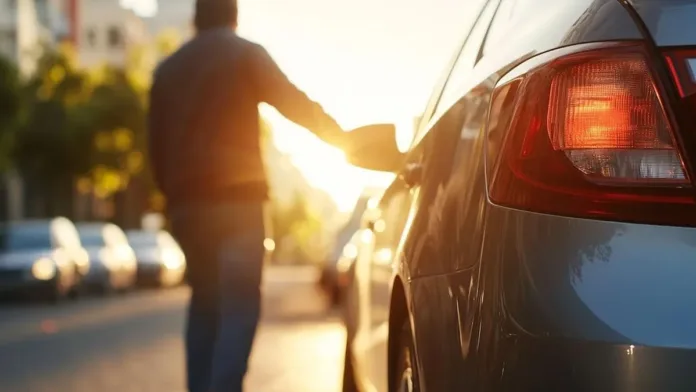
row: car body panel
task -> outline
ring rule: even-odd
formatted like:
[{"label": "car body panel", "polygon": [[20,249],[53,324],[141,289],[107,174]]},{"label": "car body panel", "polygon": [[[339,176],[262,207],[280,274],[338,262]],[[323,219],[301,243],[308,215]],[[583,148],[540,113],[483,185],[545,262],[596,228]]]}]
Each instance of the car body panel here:
[{"label": "car body panel", "polygon": [[[406,321],[395,319],[395,286],[403,281],[406,305],[414,336],[421,390],[430,392],[456,390],[581,390],[558,377],[548,376],[533,364],[526,364],[523,356],[538,357],[552,338],[564,342],[543,361],[551,368],[554,354],[561,356],[555,367],[565,376],[576,364],[582,372],[590,372],[592,361],[585,357],[569,357],[580,339],[608,342],[604,349],[612,355],[623,355],[636,343],[670,347],[689,347],[694,341],[690,331],[679,329],[679,325],[691,325],[691,317],[684,313],[695,302],[687,298],[669,308],[680,312],[680,318],[637,326],[630,323],[647,323],[650,317],[640,313],[641,302],[650,302],[648,309],[658,310],[672,279],[678,272],[655,274],[668,250],[677,246],[671,236],[679,233],[689,240],[693,230],[563,218],[506,209],[491,205],[487,198],[484,159],[486,144],[485,130],[489,121],[490,99],[494,86],[509,70],[536,55],[562,47],[605,41],[636,41],[644,38],[627,8],[616,0],[571,0],[555,2],[524,0],[490,1],[470,37],[481,37],[464,43],[462,69],[456,61],[442,92],[434,92],[434,109],[422,119],[405,163],[421,167],[421,181],[411,185],[396,179],[378,207],[380,218],[389,208],[394,193],[407,195],[395,215],[404,219],[396,225],[401,232],[379,245],[379,233],[374,231],[356,262],[354,284],[356,304],[349,316],[357,327],[349,343],[355,371],[365,391],[388,392],[391,324]],[[581,267],[585,280],[572,283],[568,267],[579,257],[599,260]],[[582,241],[593,240],[618,250],[607,253],[602,247],[582,253]],[[552,273],[558,274],[557,286],[546,287],[547,296],[539,296],[539,279],[548,283]],[[694,261],[688,255],[665,262],[677,269]],[[680,293],[690,293],[687,283],[693,269],[688,266],[679,286]],[[607,389],[606,383],[589,380],[583,385]],[[660,297],[645,290],[649,284],[656,284]],[[614,368],[627,362],[608,358]],[[538,235],[537,242],[524,243],[531,234]],[[692,247],[683,243],[678,247],[686,252]],[[623,234],[617,237],[612,231],[621,228]],[[651,240],[640,240],[654,230]],[[527,270],[533,266],[538,277]],[[642,265],[634,271],[631,263]],[[607,293],[615,298],[602,300]]]}]

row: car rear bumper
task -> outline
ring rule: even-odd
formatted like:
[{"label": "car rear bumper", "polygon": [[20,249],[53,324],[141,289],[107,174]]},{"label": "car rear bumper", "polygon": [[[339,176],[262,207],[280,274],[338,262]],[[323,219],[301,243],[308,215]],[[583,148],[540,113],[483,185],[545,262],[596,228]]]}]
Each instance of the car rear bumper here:
[{"label": "car rear bumper", "polygon": [[[444,277],[428,277],[413,283],[414,303],[427,303],[432,309],[439,302],[451,308],[458,325],[448,333],[443,333],[445,322],[428,321],[427,312],[416,313],[419,341],[430,341],[436,333],[458,346],[458,353],[447,352],[450,357],[463,359],[454,378],[470,389],[473,383],[486,390],[513,391],[632,391],[696,391],[696,232],[696,228],[650,225],[571,218],[532,213],[491,206],[488,211],[487,229],[479,264]],[[421,350],[426,360],[447,354],[424,346]]]},{"label": "car rear bumper", "polygon": [[608,392],[656,392],[696,391],[696,378],[693,373],[696,368],[696,350],[671,349],[557,339],[521,339],[509,338],[503,343],[504,350],[503,361],[506,365],[501,370],[499,381],[492,381],[488,385],[493,390],[517,392],[527,391]]}]

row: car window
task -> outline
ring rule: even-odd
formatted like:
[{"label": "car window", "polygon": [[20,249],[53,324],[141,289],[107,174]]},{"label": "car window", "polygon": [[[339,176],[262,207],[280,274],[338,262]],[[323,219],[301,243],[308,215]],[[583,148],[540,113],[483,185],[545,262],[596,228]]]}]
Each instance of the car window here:
[{"label": "car window", "polygon": [[502,0],[496,12],[485,39],[482,51],[483,56],[486,56],[492,49],[496,47],[507,34],[509,34],[513,25],[513,15],[518,5],[519,0]]},{"label": "car window", "polygon": [[107,241],[104,234],[103,230],[99,228],[91,228],[87,229],[78,229],[81,241],[83,247],[103,247],[107,245]]},{"label": "car window", "polygon": [[4,251],[25,251],[39,249],[50,249],[53,244],[50,226],[48,224],[44,225],[37,225],[31,224],[25,225],[20,224],[16,225],[11,225],[7,226],[0,231],[0,249]]},{"label": "car window", "polygon": [[128,233],[128,240],[131,246],[136,247],[151,247],[158,246],[158,240],[157,233],[149,232],[141,231],[143,232],[132,232]]},{"label": "car window", "polygon": [[458,57],[472,30],[472,28],[481,12],[487,0],[470,0],[468,10],[462,17],[461,23],[463,39],[461,44],[457,46],[457,49],[452,58],[443,69],[442,75],[434,87],[430,97],[427,102],[425,109],[417,118],[415,122],[414,131],[411,146],[412,148],[418,140],[422,138],[422,134],[427,130],[427,125],[433,115],[442,95],[444,85],[447,80]]},{"label": "car window", "polygon": [[477,21],[455,63],[448,79],[444,87],[439,101],[434,111],[433,118],[437,118],[459,99],[461,94],[460,88],[471,74],[471,72],[478,60],[481,50],[482,43],[486,35],[491,21],[496,11],[497,2],[489,2]]}]

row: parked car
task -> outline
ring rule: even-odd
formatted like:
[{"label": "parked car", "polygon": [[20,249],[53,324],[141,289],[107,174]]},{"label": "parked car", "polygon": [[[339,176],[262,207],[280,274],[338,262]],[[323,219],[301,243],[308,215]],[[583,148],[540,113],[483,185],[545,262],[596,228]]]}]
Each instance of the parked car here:
[{"label": "parked car", "polygon": [[318,284],[324,293],[329,297],[331,304],[335,306],[341,303],[342,295],[342,291],[338,279],[338,275],[337,264],[343,253],[345,248],[356,231],[360,229],[362,215],[368,207],[370,200],[378,201],[372,197],[365,195],[359,198],[348,220],[337,233],[331,251],[325,259],[321,267],[321,271]]},{"label": "parked car", "polygon": [[156,231],[135,230],[127,232],[128,241],[135,251],[136,257],[138,264],[138,280],[140,284],[146,285],[169,286],[174,286],[182,283],[185,277],[186,269],[186,259],[184,254],[176,240],[172,237],[170,233],[164,230]]},{"label": "parked car", "polygon": [[74,224],[66,218],[58,217],[53,219],[39,220],[29,220],[6,223],[0,226],[0,292],[12,295],[18,294],[35,296],[54,302],[69,296],[77,295],[83,275],[88,273],[90,265],[87,254],[82,247]]},{"label": "parked car", "polygon": [[96,289],[104,293],[109,293],[115,291],[124,291],[133,287],[136,281],[137,265],[134,251],[129,244],[123,230],[114,224],[102,222],[91,222],[89,223],[77,223],[76,226],[83,245],[89,254],[91,267],[89,273],[85,276],[84,283],[87,288]]},{"label": "parked car", "polygon": [[358,257],[363,241],[363,233],[368,229],[358,229],[344,247],[340,256],[335,264],[336,286],[336,290],[339,294],[339,298],[335,300],[337,304],[341,304],[345,296],[345,291],[349,285],[349,281],[352,276],[352,269]]},{"label": "parked car", "polygon": [[696,391],[691,365],[696,357],[696,201],[696,154],[695,145],[696,73],[696,0],[574,0],[563,1],[515,0],[468,1],[469,12],[462,15],[463,41],[432,96],[403,160],[393,159],[394,169],[401,174],[379,204],[382,231],[373,230],[371,254],[358,259],[350,292],[356,301],[346,320],[353,330],[348,336],[345,391],[536,391]]}]

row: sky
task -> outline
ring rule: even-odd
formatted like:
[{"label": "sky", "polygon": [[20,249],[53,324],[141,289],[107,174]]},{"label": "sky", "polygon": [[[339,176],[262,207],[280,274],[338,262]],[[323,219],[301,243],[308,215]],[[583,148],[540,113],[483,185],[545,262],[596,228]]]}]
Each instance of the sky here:
[{"label": "sky", "polygon": [[[411,129],[414,119],[422,110],[434,84],[461,37],[462,32],[458,22],[465,17],[461,0],[238,0],[240,12],[239,31],[240,35],[264,45],[292,81],[323,106],[346,129],[377,122],[397,123],[406,136]],[[348,209],[358,196],[362,186],[384,184],[392,177],[367,172],[347,165],[340,151],[326,146],[308,132],[283,119],[273,110],[263,108],[262,113],[273,123],[275,143],[281,151],[291,155],[293,161],[313,185],[330,193],[342,209]],[[121,0],[123,4],[135,7],[143,14],[157,10],[155,0]],[[192,1],[160,0],[159,7],[192,7]]]}]

